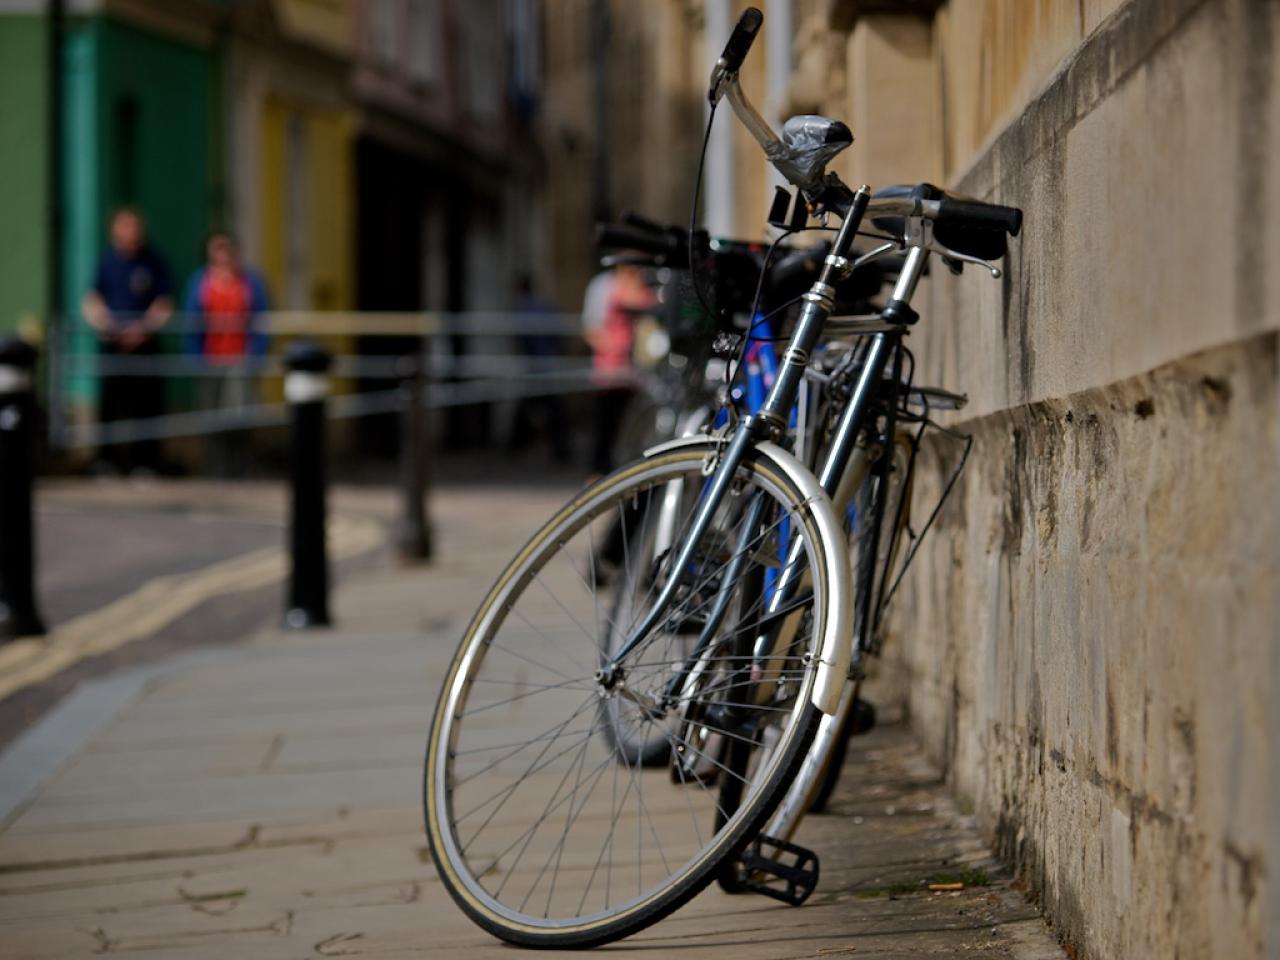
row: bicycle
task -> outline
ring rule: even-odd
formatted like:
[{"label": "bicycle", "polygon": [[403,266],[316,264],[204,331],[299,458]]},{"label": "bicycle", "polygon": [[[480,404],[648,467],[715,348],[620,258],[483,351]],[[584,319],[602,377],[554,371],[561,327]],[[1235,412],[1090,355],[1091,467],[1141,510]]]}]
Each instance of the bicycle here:
[{"label": "bicycle", "polygon": [[[716,394],[715,383],[725,378],[726,359],[712,353],[714,323],[693,296],[687,268],[691,248],[706,247],[702,260],[703,274],[713,279],[706,296],[731,329],[752,330],[752,341],[741,360],[725,401],[750,414],[759,408],[773,382],[778,364],[771,317],[797,303],[817,276],[830,243],[798,249],[776,241],[767,252],[764,244],[722,238],[711,241],[704,235],[693,238],[682,227],[658,224],[629,212],[621,225],[598,224],[596,239],[597,248],[630,251],[606,255],[601,264],[626,263],[659,271],[662,276],[659,299],[670,346],[666,388],[642,391],[619,436],[637,453],[675,437],[696,435],[724,425],[726,405]],[[873,261],[838,284],[835,297],[841,310],[865,312],[887,277],[897,275]],[[650,733],[638,740],[614,741],[614,748],[626,752],[628,762],[648,767],[668,763],[671,745],[661,735]],[[626,621],[625,606],[637,600],[638,562],[622,572],[607,621],[611,626]],[[624,530],[622,521],[614,524],[596,552],[597,577],[620,565]],[[660,518],[651,537],[632,550],[660,552],[668,547],[673,533]],[[616,630],[606,629],[601,651],[608,656],[619,638]],[[623,518],[633,534],[644,513],[636,509]],[[605,725],[605,736],[612,736],[613,725]]]},{"label": "bicycle", "polygon": [[[670,440],[580,492],[536,533],[499,578],[470,624],[448,671],[432,725],[424,772],[424,804],[430,849],[445,887],[473,921],[503,940],[534,947],[586,947],[625,937],[668,915],[713,881],[799,903],[817,881],[817,857],[773,831],[793,829],[832,755],[832,733],[817,754],[810,749],[825,719],[837,716],[856,682],[891,584],[881,565],[892,551],[899,517],[890,518],[898,418],[913,397],[905,332],[919,319],[910,303],[929,256],[992,267],[1021,227],[1020,210],[954,197],[927,184],[884,191],[852,190],[825,166],[853,140],[844,124],[821,117],[791,118],[776,136],[743,96],[737,74],[763,19],[755,9],[745,12],[713,72],[709,94],[713,108],[724,97],[813,214],[840,220],[819,277],[804,295],[771,389],[759,409],[709,435]],[[649,503],[623,549],[642,586],[620,643],[601,653],[612,597],[589,563],[600,531]],[[874,316],[833,317],[835,284],[858,264],[905,250],[890,297]],[[812,470],[791,451],[790,415],[806,381],[829,378],[821,447]],[[643,768],[614,746],[641,731],[657,731],[671,749],[667,769]],[[832,371],[814,370],[813,357],[822,343],[853,340]],[[858,259],[851,252],[864,218],[884,242]],[[850,568],[849,506],[860,520],[857,576]],[[669,546],[639,549],[661,526]]]}]

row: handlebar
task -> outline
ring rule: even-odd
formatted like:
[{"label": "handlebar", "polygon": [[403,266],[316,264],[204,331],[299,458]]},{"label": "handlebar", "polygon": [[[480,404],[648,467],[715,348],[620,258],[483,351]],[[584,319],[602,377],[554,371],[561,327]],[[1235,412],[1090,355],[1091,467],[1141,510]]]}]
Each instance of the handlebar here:
[{"label": "handlebar", "polygon": [[[596,248],[629,251],[602,258],[602,267],[630,264],[658,267],[669,266],[681,270],[688,264],[688,231],[679,226],[660,224],[628,212],[620,224],[598,224],[596,228]],[[764,265],[765,243],[720,238],[709,243],[705,232],[698,231],[694,254],[702,263],[715,300],[735,313],[748,310]],[[794,247],[785,243],[778,244],[763,285],[761,306],[766,310],[799,297],[817,278],[832,247],[828,240],[811,247]],[[856,312],[881,291],[883,283],[897,275],[902,264],[866,263],[835,285],[843,312]]]},{"label": "handlebar", "polygon": [[984,226],[1002,230],[1011,236],[1017,236],[1021,228],[1023,213],[1018,208],[972,201],[966,201],[944,197],[940,200],[935,222],[940,225],[954,223],[977,227]]},{"label": "handlebar", "polygon": [[763,13],[758,9],[750,6],[741,16],[720,58],[726,71],[735,73],[739,70],[759,31],[763,21]]},{"label": "handlebar", "polygon": [[882,194],[873,197],[868,204],[866,215],[874,220],[899,217],[921,217],[939,224],[962,224],[1002,230],[1012,236],[1017,236],[1021,228],[1023,212],[1018,208],[954,198],[930,186],[940,196],[937,200],[907,194],[888,196]]},{"label": "handlebar", "polygon": [[658,223],[633,211],[625,211],[621,217],[624,223],[635,228],[659,234],[668,233],[674,230],[684,234],[688,232],[682,228],[671,225]]},{"label": "handlebar", "polygon": [[668,260],[679,262],[687,261],[689,251],[687,231],[677,228],[646,229],[629,224],[601,224],[596,225],[595,243],[598,248],[606,248],[635,250]]},{"label": "handlebar", "polygon": [[[866,215],[882,228],[901,234],[901,217],[920,217],[935,222],[935,235],[944,246],[986,261],[999,260],[1005,253],[1004,235],[1016,236],[1020,231],[1023,212],[1017,208],[949,197],[941,190],[924,185],[927,189],[899,195],[872,197],[867,204]],[[622,224],[597,224],[595,240],[597,248],[635,251],[654,257],[654,265],[684,266],[690,255],[687,229],[677,226],[666,226],[629,213]],[[739,241],[720,241],[724,253],[748,254],[751,248],[760,246]],[[780,257],[774,270],[791,257],[785,244],[779,251]],[[705,234],[699,231],[699,249],[705,249]],[[938,199],[925,198],[932,191]],[[813,254],[811,250],[800,261]]]},{"label": "handlebar", "polygon": [[966,257],[988,263],[1002,258],[1007,251],[1007,235],[1016,236],[1022,227],[1022,211],[1017,208],[952,196],[932,184],[923,183],[912,186],[896,186],[883,189],[869,202],[868,213],[875,225],[900,237],[906,228],[904,219],[915,217],[933,221],[933,237],[944,249],[936,251],[945,255],[951,252],[962,260]]}]

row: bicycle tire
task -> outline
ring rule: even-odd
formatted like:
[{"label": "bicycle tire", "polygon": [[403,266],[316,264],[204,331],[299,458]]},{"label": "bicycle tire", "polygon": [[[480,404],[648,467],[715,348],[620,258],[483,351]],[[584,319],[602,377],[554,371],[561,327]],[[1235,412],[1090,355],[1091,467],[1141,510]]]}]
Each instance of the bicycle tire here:
[{"label": "bicycle tire", "polygon": [[[508,942],[531,947],[588,947],[636,933],[680,907],[711,882],[720,864],[733,857],[755,836],[805,755],[821,714],[811,702],[816,658],[799,654],[772,680],[775,699],[760,705],[755,687],[741,697],[779,729],[778,748],[767,767],[752,775],[741,806],[716,830],[714,823],[716,790],[672,783],[667,771],[646,772],[620,760],[598,731],[600,712],[589,708],[599,682],[581,668],[565,675],[571,685],[591,676],[586,702],[574,711],[562,692],[550,706],[550,687],[492,703],[471,700],[487,663],[496,659],[499,681],[511,675],[508,648],[497,641],[513,620],[522,601],[532,597],[553,559],[568,557],[580,582],[591,587],[573,562],[572,544],[597,521],[641,493],[678,477],[700,481],[704,463],[719,448],[710,443],[684,446],[629,464],[582,492],[537,532],[501,575],[470,624],[448,670],[431,728],[424,773],[424,809],[430,849],[445,888],[468,916],[481,927]],[[623,818],[627,801],[608,809],[613,821],[588,831],[598,814],[581,817],[596,787],[585,787],[584,759],[574,759],[538,813],[534,803],[516,803],[494,828],[497,838],[473,851],[477,833],[465,838],[459,826],[474,813],[462,791],[479,776],[488,779],[481,796],[502,784],[482,805],[497,802],[500,809],[542,770],[535,768],[567,725],[584,714],[593,725],[570,747],[584,753],[595,743],[607,754],[587,777],[622,771],[637,788],[636,813]],[[802,544],[810,565],[826,571],[825,543],[812,507],[783,471],[763,455],[750,453],[738,471],[742,491],[765,493]],[[625,830],[637,830],[634,861],[638,894],[612,904],[606,883],[601,907],[597,877],[607,849],[612,872],[615,834]],[[485,738],[506,737],[512,729],[534,738],[515,745],[538,756],[511,784],[489,763],[478,773],[464,760],[478,750],[504,750],[512,744],[485,745]],[[558,720],[537,736],[517,718],[501,718],[496,712],[467,726],[469,716],[536,700]],[[822,572],[815,578],[805,655],[816,650],[827,615],[824,604],[830,588]],[[665,660],[643,661],[650,644],[625,663],[640,680],[631,693],[642,697],[644,680],[665,679]],[[690,829],[681,810],[663,820],[661,837],[642,799],[643,790],[656,790],[665,783],[658,797],[673,810],[681,800],[688,808]],[[521,860],[552,813],[568,803],[562,835],[538,838],[539,849],[520,874]],[[661,855],[661,868],[646,858],[642,831],[646,816]],[[527,890],[505,893],[514,874],[523,886],[539,860],[544,862]],[[586,669],[599,666],[598,638],[582,631],[593,649]],[[564,880],[559,901],[555,896],[564,851],[571,850]],[[560,795],[575,763],[578,776],[570,793]],[[565,839],[583,823],[590,840]],[[490,810],[478,832],[486,831],[500,810]],[[543,878],[554,859],[554,870],[543,899]],[[701,570],[694,581],[712,583],[715,574]],[[539,800],[554,777],[538,780]],[[527,908],[535,890],[545,907]],[[521,833],[522,815],[538,818]],[[732,692],[722,688],[717,695],[732,704]],[[525,643],[544,642],[525,630]],[[661,847],[669,843],[673,868]],[[658,879],[646,886],[646,868]],[[516,841],[497,850],[514,833]]]}]

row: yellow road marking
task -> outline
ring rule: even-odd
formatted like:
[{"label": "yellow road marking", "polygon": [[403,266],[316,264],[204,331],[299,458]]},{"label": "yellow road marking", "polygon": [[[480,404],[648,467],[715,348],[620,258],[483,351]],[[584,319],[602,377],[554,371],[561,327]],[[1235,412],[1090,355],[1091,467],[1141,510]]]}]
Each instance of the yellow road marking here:
[{"label": "yellow road marking", "polygon": [[[37,683],[86,658],[114,650],[134,640],[149,636],[214,596],[250,590],[282,580],[288,572],[287,559],[283,547],[268,547],[246,553],[189,573],[158,577],[102,608],[77,617],[42,638],[25,638],[0,647],[0,698]],[[370,518],[344,514],[332,516],[328,528],[329,557],[336,560],[360,554],[377,546],[384,539],[383,526]]]}]

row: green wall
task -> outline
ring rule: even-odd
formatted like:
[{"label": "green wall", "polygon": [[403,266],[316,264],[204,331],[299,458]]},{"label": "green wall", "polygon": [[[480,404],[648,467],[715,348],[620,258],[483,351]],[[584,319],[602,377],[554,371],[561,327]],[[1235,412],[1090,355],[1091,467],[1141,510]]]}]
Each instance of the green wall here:
[{"label": "green wall", "polygon": [[[80,300],[91,280],[102,234],[97,171],[98,120],[95,101],[97,46],[93,32],[86,29],[74,29],[67,32],[62,50],[64,85],[63,141],[63,301],[68,312],[63,328],[61,349],[79,354],[92,352],[95,341],[85,328],[78,311]],[[96,380],[69,370],[61,388],[75,401],[93,401]]]},{"label": "green wall", "polygon": [[77,303],[92,275],[93,266],[105,242],[106,221],[112,209],[123,204],[136,205],[147,218],[151,240],[170,264],[179,285],[200,262],[202,238],[222,214],[222,175],[215,148],[221,141],[219,66],[214,54],[105,18],[96,18],[74,28],[68,39],[67,181],[68,207],[85,213],[68,232],[67,302]]},{"label": "green wall", "polygon": [[13,331],[23,318],[41,318],[47,306],[47,191],[48,187],[47,114],[47,50],[43,17],[14,15],[0,18],[0,227],[0,331]]},{"label": "green wall", "polygon": [[[64,288],[67,306],[75,308],[92,280],[96,262],[105,246],[107,220],[112,210],[125,203],[138,207],[147,219],[151,242],[169,264],[178,296],[188,276],[202,260],[201,247],[206,232],[223,221],[222,100],[220,52],[193,47],[102,16],[74,23],[68,31],[64,49],[66,88],[66,130],[65,187],[67,226],[64,242]],[[92,340],[77,317],[76,353],[91,349]],[[77,378],[72,385],[75,396],[86,400],[93,386],[87,378]]]}]

